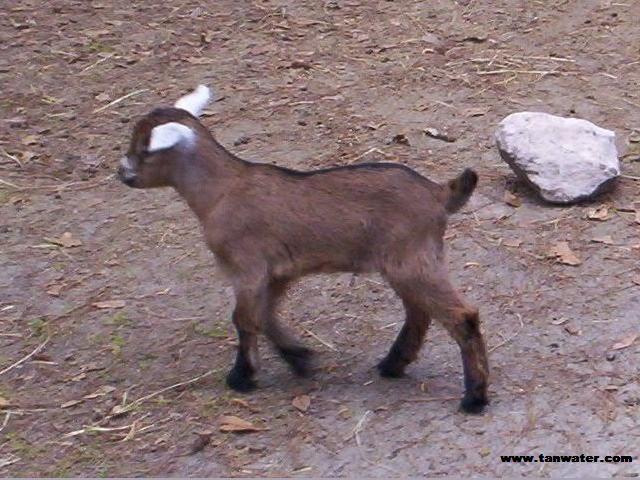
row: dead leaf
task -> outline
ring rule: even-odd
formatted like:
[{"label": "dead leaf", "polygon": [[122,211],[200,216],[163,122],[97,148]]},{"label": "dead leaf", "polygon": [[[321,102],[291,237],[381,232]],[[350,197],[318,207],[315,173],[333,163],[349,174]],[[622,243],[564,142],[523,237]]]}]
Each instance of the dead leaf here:
[{"label": "dead leaf", "polygon": [[93,306],[99,309],[114,309],[123,308],[126,304],[127,303],[123,300],[109,300],[105,301],[101,301],[92,303],[92,307]]},{"label": "dead leaf", "polygon": [[561,325],[567,322],[569,320],[566,318],[561,318],[556,320],[555,320],[551,322],[551,324],[556,325]]},{"label": "dead leaf", "polygon": [[39,353],[32,356],[31,359],[35,361],[54,363],[52,357],[49,355],[45,353]]},{"label": "dead leaf", "polygon": [[636,275],[632,278],[632,282],[635,284],[640,286],[640,275]]},{"label": "dead leaf", "polygon": [[300,395],[295,397],[292,401],[292,405],[297,409],[302,412],[306,412],[309,408],[310,404],[310,397],[307,395]]},{"label": "dead leaf", "polygon": [[471,267],[480,267],[481,265],[480,263],[476,262],[466,262],[464,266],[465,269]]},{"label": "dead leaf", "polygon": [[491,452],[491,450],[487,447],[483,447],[479,452],[480,456],[483,457],[483,458],[488,456]]},{"label": "dead leaf", "polygon": [[62,404],[60,407],[61,408],[69,408],[73,406],[77,405],[83,402],[83,400],[81,399],[77,399],[75,400],[71,400]]},{"label": "dead leaf", "polygon": [[301,69],[308,70],[312,68],[312,64],[306,61],[302,60],[294,60],[289,64],[287,68],[294,69]]},{"label": "dead leaf", "polygon": [[203,450],[211,441],[211,437],[213,432],[209,431],[200,433],[196,432],[197,437],[192,444],[190,451],[190,455],[192,455]]},{"label": "dead leaf", "polygon": [[33,158],[37,156],[37,154],[31,151],[20,151],[22,152],[18,152],[20,159],[23,163],[26,163],[33,159]]},{"label": "dead leaf", "polygon": [[507,239],[502,242],[502,244],[508,247],[511,247],[516,248],[521,246],[522,242],[520,239],[510,239],[512,240]]},{"label": "dead leaf", "polygon": [[564,330],[568,333],[572,335],[578,335],[578,336],[582,334],[581,330],[580,330],[573,326],[569,325],[568,325],[564,327]]},{"label": "dead leaf", "polygon": [[238,398],[232,398],[229,402],[237,404],[248,409],[250,408],[249,404],[245,400]]},{"label": "dead leaf", "polygon": [[484,108],[471,108],[465,111],[465,113],[467,117],[472,117],[483,116],[488,113],[489,110]]},{"label": "dead leaf", "polygon": [[110,412],[110,416],[117,417],[123,415],[129,412],[130,411],[128,406],[122,405],[115,405]]},{"label": "dead leaf", "polygon": [[615,385],[606,385],[604,388],[605,391],[615,391],[619,390],[619,387]]},{"label": "dead leaf", "polygon": [[426,135],[435,139],[441,140],[450,143],[457,141],[455,137],[450,135],[446,132],[441,132],[435,128],[430,127],[423,130]]},{"label": "dead leaf", "polygon": [[54,284],[47,289],[46,292],[48,294],[55,297],[59,297],[62,289],[64,286],[64,284]]},{"label": "dead leaf", "polygon": [[637,340],[640,335],[640,334],[636,333],[632,333],[634,334],[630,334],[618,342],[613,345],[612,348],[614,350],[620,350],[626,348],[630,346]]},{"label": "dead leaf", "polygon": [[23,145],[35,145],[39,143],[39,139],[38,136],[34,135],[28,135],[24,137],[23,136],[22,141],[21,141]]},{"label": "dead leaf", "polygon": [[263,430],[265,429],[257,427],[250,422],[242,419],[236,416],[230,415],[225,415],[220,418],[221,425],[220,426],[220,431],[225,432],[232,432],[236,433],[249,432],[254,432]]},{"label": "dead leaf", "polygon": [[557,243],[551,248],[550,252],[550,256],[557,258],[559,262],[567,265],[576,266],[581,264],[582,262],[570,248],[568,242],[563,241]]},{"label": "dead leaf", "polygon": [[590,240],[595,243],[601,243],[609,245],[613,245],[613,240],[611,236],[609,235],[603,235],[605,236],[591,238],[593,239]]},{"label": "dead leaf", "polygon": [[210,64],[212,63],[212,59],[204,57],[189,57],[185,60],[188,62],[195,65],[201,65]]},{"label": "dead leaf", "polygon": [[110,95],[105,92],[103,92],[94,97],[96,100],[102,103],[109,101],[111,99]]},{"label": "dead leaf", "polygon": [[95,38],[97,37],[111,34],[113,32],[110,30],[104,29],[102,30],[84,30],[82,33],[91,38]]},{"label": "dead leaf", "polygon": [[405,134],[401,133],[394,135],[388,143],[395,144],[406,145],[410,145],[409,139],[407,138]]},{"label": "dead leaf", "polygon": [[382,123],[376,124],[369,124],[365,125],[365,127],[371,130],[377,130],[385,126],[387,124],[383,122]]},{"label": "dead leaf", "polygon": [[212,30],[208,30],[205,32],[201,32],[200,35],[200,40],[202,45],[207,44],[211,43],[211,42],[215,36],[215,32],[211,31]]},{"label": "dead leaf", "polygon": [[516,208],[522,205],[522,203],[521,199],[508,190],[506,190],[503,198],[506,204]]},{"label": "dead leaf", "polygon": [[348,407],[343,407],[338,411],[338,415],[343,419],[347,419],[352,418],[353,414]]},{"label": "dead leaf", "polygon": [[86,378],[87,376],[88,375],[84,372],[82,372],[70,378],[69,381],[71,381],[75,382],[80,381]]},{"label": "dead leaf", "polygon": [[73,237],[73,236],[70,232],[66,232],[58,238],[44,238],[44,240],[52,244],[60,246],[66,248],[70,248],[80,246],[84,244],[78,239]]},{"label": "dead leaf", "polygon": [[0,409],[8,408],[10,405],[10,404],[9,400],[1,396],[0,397]]},{"label": "dead leaf", "polygon": [[253,413],[261,412],[260,411],[260,409],[252,406],[246,401],[242,399],[238,398],[231,398],[230,403],[239,405],[247,409]]},{"label": "dead leaf", "polygon": [[108,385],[104,385],[104,386],[99,387],[94,393],[86,395],[82,398],[87,399],[91,399],[106,395],[116,390],[116,388],[112,386]]},{"label": "dead leaf", "polygon": [[139,418],[138,420],[134,420],[129,431],[125,437],[120,440],[120,442],[124,442],[129,441],[134,438],[138,430]]},{"label": "dead leaf", "polygon": [[602,205],[596,208],[589,208],[587,211],[587,218],[591,220],[606,221],[609,217],[609,205]]},{"label": "dead leaf", "polygon": [[637,209],[635,213],[635,222],[638,224],[640,224],[640,209]]}]

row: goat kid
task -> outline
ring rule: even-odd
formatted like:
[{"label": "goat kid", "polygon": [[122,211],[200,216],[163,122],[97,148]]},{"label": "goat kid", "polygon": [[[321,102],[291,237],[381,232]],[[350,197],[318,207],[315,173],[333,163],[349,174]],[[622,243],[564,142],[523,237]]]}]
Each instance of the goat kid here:
[{"label": "goat kid", "polygon": [[468,169],[445,185],[434,183],[404,165],[389,163],[363,164],[304,172],[242,160],[226,150],[197,118],[210,99],[208,87],[199,86],[195,91],[177,101],[174,108],[157,108],[135,124],[127,155],[122,159],[118,174],[121,181],[133,188],[173,187],[186,201],[200,221],[207,244],[231,279],[236,298],[236,304],[232,317],[239,339],[236,361],[227,378],[227,385],[238,391],[248,391],[255,387],[254,376],[258,367],[257,335],[262,331],[297,375],[306,375],[310,369],[311,351],[302,345],[276,321],[276,309],[290,283],[303,275],[321,272],[379,272],[402,299],[406,313],[404,325],[388,353],[378,366],[381,376],[400,377],[408,364],[416,359],[432,318],[438,319],[460,347],[463,365],[465,393],[460,406],[463,411],[477,413],[488,403],[487,389],[489,367],[477,309],[467,304],[449,281],[443,243],[448,215],[458,210],[467,202],[477,183],[477,174]]}]

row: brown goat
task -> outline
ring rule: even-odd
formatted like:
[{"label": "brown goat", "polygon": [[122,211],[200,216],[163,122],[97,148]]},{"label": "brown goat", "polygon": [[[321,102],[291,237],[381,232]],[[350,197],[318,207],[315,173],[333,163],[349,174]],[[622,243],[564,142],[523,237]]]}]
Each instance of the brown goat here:
[{"label": "brown goat", "polygon": [[123,183],[136,188],[171,186],[183,197],[201,222],[207,244],[231,279],[236,297],[233,321],[239,335],[239,347],[235,364],[227,378],[228,386],[239,391],[247,391],[256,386],[253,377],[258,367],[257,335],[263,331],[297,375],[309,373],[311,353],[278,324],[275,314],[278,303],[290,282],[306,274],[325,272],[379,272],[402,299],[406,313],[405,323],[388,354],[377,366],[382,376],[398,378],[417,356],[432,317],[438,319],[458,344],[462,355],[465,389],[460,408],[468,412],[480,412],[487,403],[488,363],[477,309],[467,304],[449,281],[443,243],[448,214],[455,212],[466,203],[477,183],[477,174],[468,169],[445,185],[434,183],[405,166],[391,163],[363,164],[305,172],[245,161],[233,155],[217,142],[197,118],[209,98],[208,88],[200,86],[195,92],[180,99],[173,108],[156,109],[135,124],[128,154],[123,158],[118,174]]}]

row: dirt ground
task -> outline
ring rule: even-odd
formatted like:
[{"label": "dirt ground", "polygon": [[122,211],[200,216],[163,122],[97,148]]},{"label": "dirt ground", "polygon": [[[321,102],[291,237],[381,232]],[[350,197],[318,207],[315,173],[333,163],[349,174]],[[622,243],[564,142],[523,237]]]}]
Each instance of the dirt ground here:
[{"label": "dirt ground", "polygon": [[[581,0],[420,1],[306,0],[176,2],[26,1],[3,4],[0,20],[0,474],[7,476],[357,476],[638,476],[640,472],[640,278],[638,225],[640,156],[640,3]],[[233,302],[230,289],[203,243],[196,220],[171,190],[134,191],[112,178],[136,117],[157,106],[169,104],[201,81],[213,86],[218,96],[202,120],[225,146],[243,158],[303,169],[381,160],[401,162],[441,182],[472,165],[482,180],[468,207],[453,217],[447,234],[452,274],[469,299],[480,307],[492,366],[491,405],[481,417],[457,412],[462,389],[460,354],[441,327],[433,325],[421,357],[401,380],[380,379],[374,367],[389,347],[403,320],[401,304],[379,277],[343,275],[309,277],[289,293],[281,317],[318,352],[318,369],[312,380],[296,380],[265,343],[258,391],[242,396],[228,390],[222,381],[234,357],[235,335],[229,320]],[[592,204],[564,208],[545,206],[517,181],[498,155],[492,138],[496,125],[507,114],[524,109],[579,116],[616,131],[625,174],[614,191]],[[634,463],[502,464],[499,455],[634,455]],[[226,433],[219,430],[226,414],[251,422],[254,432]],[[565,265],[549,251],[566,240],[580,265]],[[447,133],[449,142],[425,135],[427,127]]]}]

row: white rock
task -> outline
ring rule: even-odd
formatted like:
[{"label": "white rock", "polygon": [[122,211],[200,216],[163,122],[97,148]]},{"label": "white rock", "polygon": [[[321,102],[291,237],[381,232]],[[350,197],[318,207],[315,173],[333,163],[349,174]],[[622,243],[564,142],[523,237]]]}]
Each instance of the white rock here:
[{"label": "white rock", "polygon": [[615,141],[615,133],[597,126],[586,120],[560,117],[540,112],[520,112],[509,115],[500,123],[495,136],[503,160],[507,162],[517,175],[532,186],[545,200],[555,203],[570,203],[588,199],[606,191],[613,187],[616,179],[620,174],[620,168]]}]

